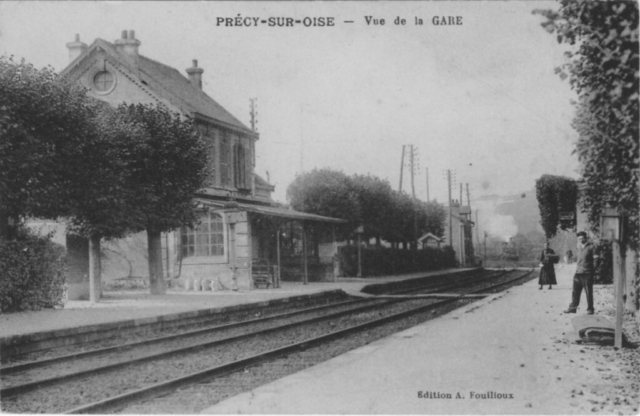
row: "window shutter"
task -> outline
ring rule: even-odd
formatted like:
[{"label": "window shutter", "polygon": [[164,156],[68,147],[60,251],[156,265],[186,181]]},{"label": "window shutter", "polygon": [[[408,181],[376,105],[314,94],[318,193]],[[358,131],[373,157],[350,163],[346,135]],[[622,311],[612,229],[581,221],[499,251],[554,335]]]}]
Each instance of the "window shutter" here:
[{"label": "window shutter", "polygon": [[230,186],[229,164],[230,154],[229,141],[225,132],[221,141],[220,156],[220,180],[222,186]]},{"label": "window shutter", "polygon": [[209,165],[210,171],[209,176],[210,186],[214,187],[216,184],[216,158],[217,154],[216,149],[216,143],[215,134],[210,137],[209,144]]},{"label": "window shutter", "polygon": [[[253,175],[252,162],[252,157],[251,146],[247,146],[245,149],[245,189],[252,190]],[[251,140],[253,139],[248,139]]]}]

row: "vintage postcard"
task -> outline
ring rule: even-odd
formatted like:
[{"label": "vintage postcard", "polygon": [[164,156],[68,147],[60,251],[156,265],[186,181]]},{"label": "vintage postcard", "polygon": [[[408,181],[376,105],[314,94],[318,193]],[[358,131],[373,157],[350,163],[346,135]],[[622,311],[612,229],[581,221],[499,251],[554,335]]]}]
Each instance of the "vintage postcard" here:
[{"label": "vintage postcard", "polygon": [[[573,255],[585,260],[575,232],[586,229],[586,214],[564,209],[559,220],[572,222],[551,239],[542,227],[536,181],[546,174],[573,182],[581,178],[574,125],[579,97],[563,70],[575,48],[543,28],[546,11],[559,11],[561,1],[516,1],[73,1],[0,1],[0,49],[4,75],[21,65],[46,68],[114,110],[123,105],[159,106],[192,122],[204,139],[206,158],[193,157],[193,166],[208,159],[207,187],[193,199],[198,223],[146,223],[116,234],[116,226],[100,224],[101,234],[76,234],[69,218],[23,217],[25,222],[65,248],[69,259],[64,298],[57,309],[1,314],[3,359],[2,409],[11,413],[65,412],[316,414],[638,414],[637,351],[575,343],[569,336],[578,325],[563,310],[576,311]],[[265,318],[331,303],[333,313],[371,301],[381,302],[379,317],[435,300],[443,304],[414,321],[359,328],[359,333],[321,347],[300,340],[292,316],[275,336],[275,323],[260,323],[249,341],[248,329],[229,329],[227,347],[204,347],[213,341],[194,329],[214,324],[190,322],[188,337],[169,323],[213,313],[216,325]],[[133,199],[155,188],[158,206],[190,161],[166,174],[167,162],[157,163],[155,173],[137,178],[138,191],[129,193]],[[591,282],[578,313],[595,313],[604,319],[613,315],[613,288]],[[307,329],[309,339],[362,321],[372,312],[358,309],[357,317],[314,318]],[[522,279],[506,290],[462,289],[470,276],[481,279]],[[236,360],[301,342],[272,364]],[[445,276],[458,285],[407,293],[416,278],[436,280]],[[97,180],[86,195],[111,207],[110,188]],[[80,353],[71,361],[45,363],[49,367],[11,368],[21,363]],[[126,206],[133,219],[148,200]],[[81,355],[93,348],[112,348],[99,357]],[[48,125],[53,133],[68,126],[68,119]],[[637,45],[637,3],[619,2],[634,10]],[[57,115],[54,105],[32,111]],[[159,153],[138,164],[150,168]],[[24,89],[33,88],[22,66]],[[153,134],[161,135],[171,130],[166,123]],[[152,344],[148,336],[173,338]],[[165,142],[181,150],[185,141]]]}]

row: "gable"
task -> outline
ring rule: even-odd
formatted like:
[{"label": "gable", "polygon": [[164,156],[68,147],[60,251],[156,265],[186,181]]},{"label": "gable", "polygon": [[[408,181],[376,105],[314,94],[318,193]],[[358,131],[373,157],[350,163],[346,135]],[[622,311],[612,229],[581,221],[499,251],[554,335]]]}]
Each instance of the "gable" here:
[{"label": "gable", "polygon": [[[66,68],[61,72],[62,76],[78,82],[87,88],[90,96],[106,101],[115,106],[123,102],[134,103],[161,103],[172,109],[185,115],[196,116],[220,127],[231,129],[257,139],[258,135],[244,125],[223,107],[205,93],[192,85],[178,70],[138,54],[138,62],[134,64],[112,44],[102,39],[97,39]],[[96,75],[107,72],[114,80],[113,87],[102,92],[96,84]]]},{"label": "gable", "polygon": [[[181,108],[174,105],[155,91],[144,79],[132,71],[129,65],[122,62],[118,52],[107,42],[97,39],[86,51],[61,72],[61,76],[78,83],[87,89],[87,95],[110,104],[115,107],[122,103],[162,104],[177,112],[185,113]],[[111,76],[112,86],[105,88],[96,84],[98,76],[107,73]]]}]

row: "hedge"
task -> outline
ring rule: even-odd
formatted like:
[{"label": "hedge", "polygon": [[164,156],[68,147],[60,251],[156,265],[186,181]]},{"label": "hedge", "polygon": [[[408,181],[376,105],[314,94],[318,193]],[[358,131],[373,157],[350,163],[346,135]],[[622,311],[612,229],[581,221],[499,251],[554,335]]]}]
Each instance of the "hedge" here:
[{"label": "hedge", "polygon": [[19,228],[15,240],[8,240],[0,238],[0,312],[4,313],[49,308],[62,307],[66,289],[64,261],[65,249],[61,246],[50,241],[47,236],[41,236],[26,228]]},{"label": "hedge", "polygon": [[594,261],[595,271],[594,282],[598,284],[613,284],[613,255],[611,242],[607,240],[596,240],[594,243],[594,255],[597,256]]},{"label": "hedge", "polygon": [[[362,261],[362,276],[367,277],[429,271],[458,266],[455,252],[449,245],[441,249],[428,247],[418,250],[407,250],[382,247],[362,247],[361,251]],[[357,246],[340,246],[338,252],[341,273],[346,276],[356,276],[358,268],[358,253]]]}]

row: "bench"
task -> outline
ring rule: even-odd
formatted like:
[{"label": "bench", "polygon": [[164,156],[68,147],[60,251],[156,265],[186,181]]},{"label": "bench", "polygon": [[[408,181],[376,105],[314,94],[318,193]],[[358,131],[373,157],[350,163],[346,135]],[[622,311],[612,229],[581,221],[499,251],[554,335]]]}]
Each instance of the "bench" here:
[{"label": "bench", "polygon": [[252,268],[251,270],[253,283],[254,287],[258,288],[262,285],[264,285],[266,289],[273,285],[273,277],[272,268],[268,260],[260,258],[253,258],[252,261]]}]

